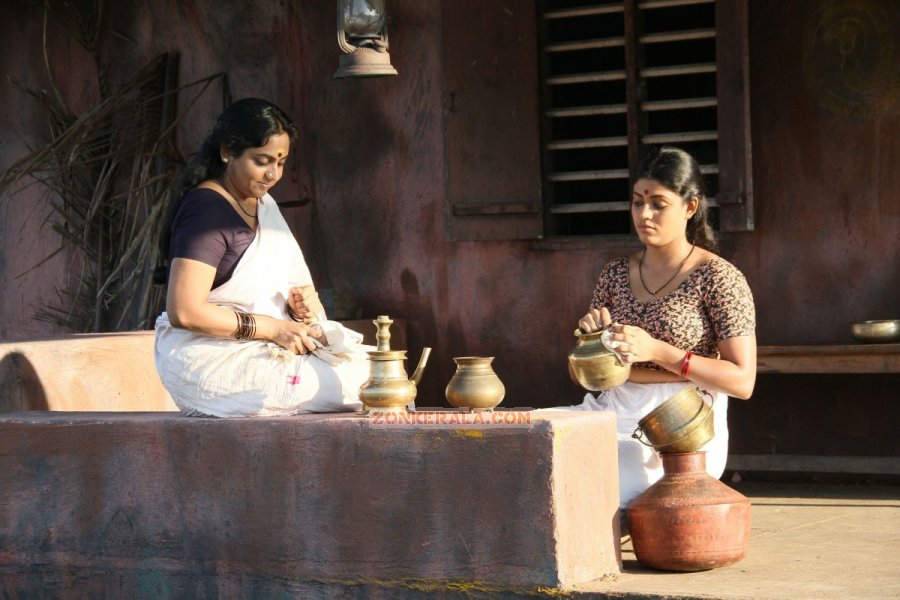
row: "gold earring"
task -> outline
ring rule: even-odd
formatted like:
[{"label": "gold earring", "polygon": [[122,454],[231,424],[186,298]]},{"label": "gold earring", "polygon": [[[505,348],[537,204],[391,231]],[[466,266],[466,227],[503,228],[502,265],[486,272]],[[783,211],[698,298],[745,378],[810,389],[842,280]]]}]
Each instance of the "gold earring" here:
[{"label": "gold earring", "polygon": [[222,159],[223,163],[226,163],[227,164],[229,160],[227,157],[223,157]]}]

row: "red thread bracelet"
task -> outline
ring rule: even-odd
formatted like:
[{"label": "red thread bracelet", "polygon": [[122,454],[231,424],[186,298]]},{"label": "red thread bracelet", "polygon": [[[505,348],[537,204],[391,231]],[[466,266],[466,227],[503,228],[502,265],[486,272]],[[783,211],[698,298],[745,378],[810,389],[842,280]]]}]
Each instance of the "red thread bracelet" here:
[{"label": "red thread bracelet", "polygon": [[679,373],[681,378],[685,380],[689,379],[690,367],[690,362],[692,355],[692,351],[687,351],[682,361]]}]

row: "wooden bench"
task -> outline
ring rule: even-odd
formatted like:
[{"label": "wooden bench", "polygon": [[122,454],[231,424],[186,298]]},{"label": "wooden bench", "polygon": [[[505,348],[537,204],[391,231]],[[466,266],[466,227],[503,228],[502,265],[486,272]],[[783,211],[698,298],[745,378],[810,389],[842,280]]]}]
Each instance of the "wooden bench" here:
[{"label": "wooden bench", "polygon": [[[757,352],[757,372],[763,374],[900,374],[900,344],[858,344],[776,345],[759,346]],[[727,468],[736,471],[830,473],[882,475],[900,475],[900,457],[854,456],[832,456],[777,454],[754,455],[746,454],[734,454],[729,456]]]},{"label": "wooden bench", "polygon": [[900,373],[900,344],[858,344],[759,346],[757,352],[757,373],[820,373],[843,374],[866,373]]}]

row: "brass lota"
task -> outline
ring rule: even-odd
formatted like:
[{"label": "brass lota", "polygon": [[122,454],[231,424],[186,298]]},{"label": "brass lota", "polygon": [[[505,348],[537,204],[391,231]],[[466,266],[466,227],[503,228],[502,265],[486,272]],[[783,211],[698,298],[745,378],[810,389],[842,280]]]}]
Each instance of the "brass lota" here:
[{"label": "brass lota", "polygon": [[618,356],[603,344],[601,338],[605,330],[584,334],[577,328],[574,333],[578,338],[578,342],[568,357],[570,377],[578,384],[590,391],[603,391],[611,389],[627,381],[630,374],[631,365],[621,361]]}]

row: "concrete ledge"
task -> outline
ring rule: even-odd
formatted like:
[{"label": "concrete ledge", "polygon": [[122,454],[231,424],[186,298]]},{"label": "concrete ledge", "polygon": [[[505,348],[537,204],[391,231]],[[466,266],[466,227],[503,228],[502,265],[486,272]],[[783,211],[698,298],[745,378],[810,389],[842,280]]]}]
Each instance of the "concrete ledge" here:
[{"label": "concrete ledge", "polygon": [[343,597],[347,590],[377,589],[398,591],[467,589],[534,590],[541,586],[565,588],[620,572],[617,454],[614,417],[607,413],[531,413],[532,425],[507,426],[488,423],[463,427],[377,426],[372,420],[350,414],[228,420],[188,418],[175,414],[35,413],[0,414],[0,588],[27,597],[75,598],[98,593],[107,597],[265,598],[315,588],[319,597]]},{"label": "concrete ledge", "polygon": [[[120,412],[179,411],[159,379],[154,362],[154,330],[93,334],[74,334],[44,339],[0,342],[0,412],[21,411],[112,411]],[[375,345],[375,327],[371,318],[344,322],[346,326],[363,334],[365,343]],[[391,327],[393,348],[406,349],[406,321],[398,318]]]},{"label": "concrete ledge", "polygon": [[76,334],[47,339],[0,343],[0,412],[23,410],[68,411],[174,411],[178,410],[159,378],[154,363],[154,331],[145,331],[98,334]]}]

